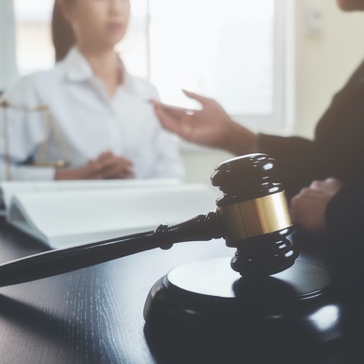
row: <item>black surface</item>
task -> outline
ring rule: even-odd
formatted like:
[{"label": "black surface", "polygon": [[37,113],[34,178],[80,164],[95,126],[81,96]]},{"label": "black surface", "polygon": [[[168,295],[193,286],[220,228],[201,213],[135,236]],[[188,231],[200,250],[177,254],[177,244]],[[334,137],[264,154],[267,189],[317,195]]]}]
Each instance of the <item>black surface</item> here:
[{"label": "black surface", "polygon": [[272,276],[253,279],[241,277],[230,268],[229,258],[218,258],[189,263],[175,268],[153,286],[148,297],[144,312],[144,316],[150,333],[168,338],[170,346],[177,346],[180,341],[184,341],[184,347],[194,348],[194,355],[200,350],[200,357],[204,354],[205,346],[219,348],[225,341],[230,344],[229,354],[247,348],[262,352],[270,352],[270,360],[274,357],[283,361],[283,355],[290,361],[300,351],[315,353],[318,348],[330,347],[329,353],[332,354],[332,346],[352,345],[361,331],[357,318],[359,314],[358,308],[348,297],[346,289],[326,270],[316,265],[298,261],[290,268]]},{"label": "black surface", "polygon": [[[218,346],[209,345],[205,342],[196,343],[196,347],[186,347],[183,337],[177,342],[172,343],[157,332],[150,332],[144,327],[143,308],[148,292],[155,282],[175,267],[185,263],[208,258],[231,257],[234,253],[233,249],[226,248],[223,241],[216,240],[208,242],[201,242],[181,244],[167,251],[155,250],[142,253],[77,271],[33,282],[0,288],[0,362],[5,364],[40,363],[133,363],[137,364],[166,363],[170,364],[189,363],[274,363],[272,353],[244,346],[242,342],[232,350],[230,343],[224,341]],[[44,247],[27,236],[0,222],[0,263],[42,251]],[[304,360],[308,363],[340,363],[351,364],[364,363],[363,339],[359,337],[359,343],[343,348],[334,347],[329,351],[318,349],[314,352],[303,354],[286,362],[294,363]],[[322,261],[314,255],[308,258],[303,254],[299,259],[318,260],[321,265]],[[276,361],[282,363],[285,359],[279,360],[279,352]]]},{"label": "black surface", "polygon": [[215,212],[205,215],[199,215],[185,222],[175,225],[160,225],[153,231],[148,231],[93,243],[61,249],[50,250],[11,261],[0,265],[0,287],[28,282],[61,274],[84,268],[138,253],[157,248],[166,249],[170,249],[175,243],[199,240],[200,241],[206,241],[216,238],[221,238],[223,231]]}]

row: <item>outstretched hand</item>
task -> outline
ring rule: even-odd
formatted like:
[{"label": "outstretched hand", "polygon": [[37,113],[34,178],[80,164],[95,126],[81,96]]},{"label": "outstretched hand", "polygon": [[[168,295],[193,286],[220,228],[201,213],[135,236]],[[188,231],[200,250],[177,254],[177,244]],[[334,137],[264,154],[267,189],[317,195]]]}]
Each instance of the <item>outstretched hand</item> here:
[{"label": "outstretched hand", "polygon": [[340,190],[343,185],[341,181],[333,178],[329,178],[323,181],[313,181],[308,188],[304,188],[295,196],[291,199],[290,206],[292,220],[296,227],[304,231],[314,233],[321,232],[326,229],[326,224],[325,215],[327,204],[336,193]]},{"label": "outstretched hand", "polygon": [[248,153],[253,151],[256,135],[241,125],[235,123],[221,106],[221,105],[211,98],[206,97],[184,90],[183,92],[189,97],[197,101],[201,104],[201,110],[195,110],[191,111],[187,110],[170,108],[154,100],[152,101],[157,115],[163,127],[169,131],[173,132],[185,140],[194,143],[204,146],[220,148],[238,155]]}]

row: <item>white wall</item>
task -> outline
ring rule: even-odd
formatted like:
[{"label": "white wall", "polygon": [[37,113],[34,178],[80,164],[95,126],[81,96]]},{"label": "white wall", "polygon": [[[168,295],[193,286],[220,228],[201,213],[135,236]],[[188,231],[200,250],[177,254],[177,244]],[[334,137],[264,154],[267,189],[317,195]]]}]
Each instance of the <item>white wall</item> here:
[{"label": "white wall", "polygon": [[[329,104],[334,93],[341,88],[349,76],[364,57],[364,13],[346,13],[337,8],[336,0],[290,0],[295,2],[296,7],[295,14],[295,31],[296,47],[295,51],[296,67],[296,77],[295,124],[293,128],[294,133],[308,138],[312,137],[315,126],[320,117]],[[187,175],[187,181],[209,183],[209,179],[214,167],[222,161],[233,156],[223,152],[214,150],[195,151],[187,150],[183,154]],[[307,11],[309,5],[318,7],[322,12],[322,26],[320,31],[309,33],[307,29]]]},{"label": "white wall", "polygon": [[183,158],[186,170],[186,182],[194,182],[205,183],[210,185],[210,178],[216,165],[230,158],[235,157],[228,153],[221,151],[217,150],[205,149],[201,149],[197,151],[191,148],[187,150],[183,150]]},{"label": "white wall", "polygon": [[[337,6],[335,0],[297,0],[296,5],[296,50],[297,68],[296,83],[297,89],[296,112],[297,116],[296,133],[305,136],[311,137],[316,123],[328,105],[334,93],[340,89],[353,71],[364,57],[364,40],[362,34],[364,34],[364,12],[343,12]],[[310,4],[317,6],[322,9],[322,29],[318,33],[308,34],[306,23],[307,8]]]}]

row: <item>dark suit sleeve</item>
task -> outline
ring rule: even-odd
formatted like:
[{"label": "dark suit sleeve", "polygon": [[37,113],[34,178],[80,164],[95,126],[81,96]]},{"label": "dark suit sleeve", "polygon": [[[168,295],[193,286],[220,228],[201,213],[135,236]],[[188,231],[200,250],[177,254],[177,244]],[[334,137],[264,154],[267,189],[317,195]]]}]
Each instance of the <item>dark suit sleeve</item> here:
[{"label": "dark suit sleeve", "polygon": [[258,151],[267,154],[276,160],[276,166],[274,178],[282,183],[286,191],[287,197],[290,198],[297,194],[301,188],[310,184],[313,178],[314,174],[311,161],[315,147],[313,141],[298,137],[283,137],[261,134],[258,137]]},{"label": "dark suit sleeve", "polygon": [[297,137],[284,137],[262,134],[258,136],[257,151],[267,154],[277,160],[277,178],[284,184],[289,198],[298,193],[301,188],[309,185],[313,179],[325,179],[329,177],[335,177],[347,183],[358,179],[358,175],[364,170],[364,69],[364,61],[354,73],[342,90],[335,95],[330,106],[321,118],[316,126],[314,140],[309,140]]},{"label": "dark suit sleeve", "polygon": [[345,185],[330,201],[327,206],[326,213],[326,224],[329,233],[336,236],[343,237],[355,236],[355,238],[364,234],[364,178],[361,178],[359,181]]}]

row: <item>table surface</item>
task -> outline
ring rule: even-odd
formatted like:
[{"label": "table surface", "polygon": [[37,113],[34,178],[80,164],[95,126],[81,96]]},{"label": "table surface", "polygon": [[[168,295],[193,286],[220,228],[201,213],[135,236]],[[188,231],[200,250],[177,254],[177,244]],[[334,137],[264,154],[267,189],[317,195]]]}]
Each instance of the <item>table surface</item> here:
[{"label": "table surface", "polygon": [[[143,306],[149,291],[153,284],[170,270],[181,264],[201,259],[232,256],[235,251],[226,247],[222,239],[208,242],[193,242],[178,244],[168,251],[157,249],[118,259],[88,268],[32,282],[0,288],[0,360],[1,364],[44,363],[50,364],[67,363],[103,363],[162,364],[203,363],[204,359],[194,359],[192,354],[188,359],[164,353],[163,347],[152,347],[144,334]],[[46,250],[44,246],[0,220],[0,263]],[[364,363],[360,344],[357,349],[344,352],[329,358],[320,358],[320,363]],[[240,355],[226,361],[216,360],[216,362],[235,363],[260,363],[256,358],[246,357],[243,350]],[[206,364],[214,361],[206,353]]]}]

